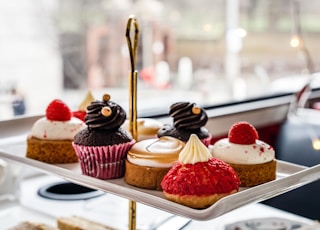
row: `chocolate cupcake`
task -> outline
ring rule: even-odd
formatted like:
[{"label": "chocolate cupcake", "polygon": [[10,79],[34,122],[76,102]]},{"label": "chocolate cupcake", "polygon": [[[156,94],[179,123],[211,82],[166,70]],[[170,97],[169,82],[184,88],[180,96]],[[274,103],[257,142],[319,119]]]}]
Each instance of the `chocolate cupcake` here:
[{"label": "chocolate cupcake", "polygon": [[124,176],[125,168],[125,160],[128,151],[135,142],[129,132],[120,127],[126,119],[126,114],[123,108],[114,102],[110,101],[110,96],[105,94],[102,101],[94,101],[87,108],[87,113],[85,117],[86,128],[77,133],[74,138],[73,145],[80,163],[81,169],[83,174],[101,179],[106,179],[119,178]]},{"label": "chocolate cupcake", "polygon": [[158,137],[167,136],[174,137],[186,143],[189,139],[190,135],[193,134],[197,135],[200,140],[207,146],[210,144],[211,139],[211,135],[205,127],[204,127],[208,121],[208,117],[204,109],[198,106],[194,103],[184,102],[178,102],[171,105],[170,108],[169,114],[173,119],[173,124],[165,124],[158,132]]}]

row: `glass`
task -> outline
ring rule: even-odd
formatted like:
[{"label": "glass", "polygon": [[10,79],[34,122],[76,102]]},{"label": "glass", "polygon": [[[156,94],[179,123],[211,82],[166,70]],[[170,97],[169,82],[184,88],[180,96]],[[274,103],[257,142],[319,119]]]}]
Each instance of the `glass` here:
[{"label": "glass", "polygon": [[[0,2],[0,95],[0,119],[7,119],[19,114],[43,114],[48,103],[56,97],[63,100],[75,111],[89,89],[98,100],[105,93],[109,93],[112,99],[128,110],[128,74],[130,70],[128,50],[125,35],[126,23],[129,15],[136,14],[141,32],[138,49],[137,68],[139,74],[138,85],[138,116],[168,113],[170,104],[180,101],[190,101],[207,106],[290,92],[298,91],[305,80],[308,73],[306,57],[297,46],[299,41],[295,35],[302,35],[313,65],[313,72],[317,71],[319,60],[316,56],[320,50],[319,38],[320,26],[317,22],[319,18],[320,3],[316,1],[276,0],[214,0],[185,1],[153,0],[66,0],[19,1]],[[14,114],[12,101],[15,97],[16,110]]]}]

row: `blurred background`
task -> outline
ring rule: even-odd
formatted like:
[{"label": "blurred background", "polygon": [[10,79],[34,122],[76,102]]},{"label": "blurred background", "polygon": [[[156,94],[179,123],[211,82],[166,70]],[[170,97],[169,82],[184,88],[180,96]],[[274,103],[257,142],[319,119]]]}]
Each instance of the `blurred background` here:
[{"label": "blurred background", "polygon": [[130,63],[125,33],[127,19],[132,13],[136,16],[140,28],[137,67],[139,73],[138,86],[138,115],[166,113],[172,103],[183,100],[187,100],[207,106],[298,91],[307,80],[310,73],[315,73],[319,70],[320,36],[320,1],[274,0],[185,0],[181,1],[157,0],[13,0],[0,2],[0,119],[9,119],[15,116],[26,115],[43,114],[48,103],[56,97],[63,100],[75,111],[89,89],[96,99],[100,99],[103,93],[110,93],[112,99],[127,108],[129,95],[128,88],[128,74],[130,70]]}]

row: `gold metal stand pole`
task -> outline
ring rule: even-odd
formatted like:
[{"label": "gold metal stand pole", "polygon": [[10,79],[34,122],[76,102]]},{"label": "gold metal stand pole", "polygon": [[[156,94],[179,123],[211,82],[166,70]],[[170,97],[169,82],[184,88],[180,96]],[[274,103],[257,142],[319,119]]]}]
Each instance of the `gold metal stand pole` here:
[{"label": "gold metal stand pole", "polygon": [[129,108],[131,112],[129,114],[129,124],[130,122],[129,130],[132,135],[133,139],[137,140],[137,108],[137,77],[138,73],[137,71],[133,71],[135,72],[129,74],[130,81],[129,84],[129,89],[131,93],[130,97]]},{"label": "gold metal stand pole", "polygon": [[131,200],[129,200],[129,224],[128,229],[131,230],[136,230],[136,202]]},{"label": "gold metal stand pole", "polygon": [[[138,73],[136,70],[136,58],[138,42],[138,38],[139,30],[137,22],[135,16],[131,15],[128,20],[127,25],[126,32],[126,36],[129,50],[131,65],[131,71],[129,75],[129,130],[135,140],[137,140],[137,79]],[[136,230],[136,202],[131,200],[129,202],[129,230]],[[135,26],[134,27],[134,39],[132,45],[131,38],[131,25]]]},{"label": "gold metal stand pole", "polygon": [[[136,99],[137,95],[136,94],[136,90],[137,73],[136,71],[132,73],[130,73],[130,84],[129,89],[130,87],[130,92],[132,92],[130,99],[129,108],[130,106],[130,111],[129,121],[130,125],[129,129],[134,139],[137,140],[137,118],[136,103]],[[136,230],[136,202],[131,200],[129,200],[129,230]]]}]

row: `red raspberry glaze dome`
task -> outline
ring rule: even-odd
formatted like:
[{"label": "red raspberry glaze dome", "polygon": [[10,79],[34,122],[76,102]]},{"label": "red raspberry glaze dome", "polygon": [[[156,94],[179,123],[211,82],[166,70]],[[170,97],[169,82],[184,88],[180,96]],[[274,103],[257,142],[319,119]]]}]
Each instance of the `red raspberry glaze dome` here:
[{"label": "red raspberry glaze dome", "polygon": [[234,190],[238,191],[240,183],[240,181],[232,167],[222,161],[215,158],[211,158],[206,162],[199,162],[195,164],[185,164],[179,163],[175,164],[164,178],[161,184],[163,191],[169,194],[184,195],[197,195],[195,196],[218,194],[230,193]]}]

